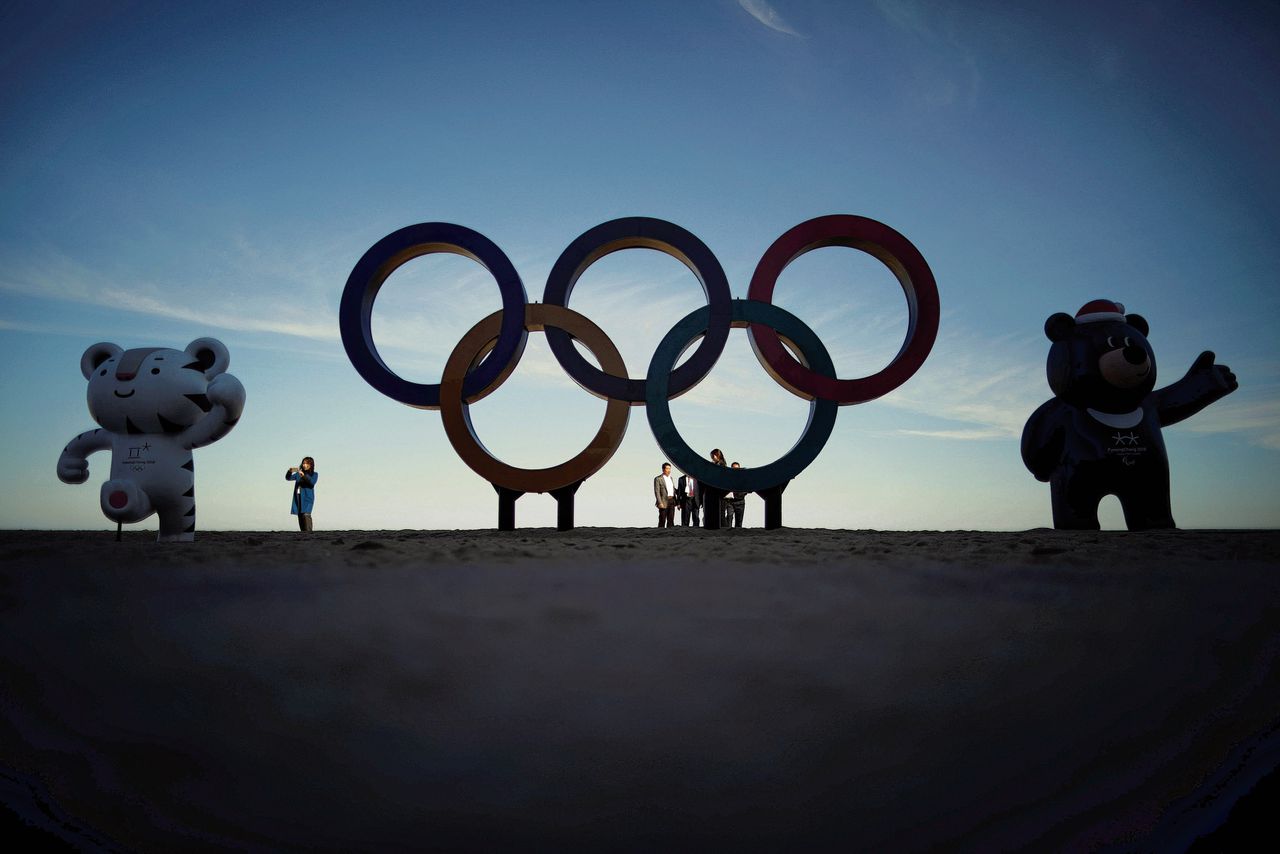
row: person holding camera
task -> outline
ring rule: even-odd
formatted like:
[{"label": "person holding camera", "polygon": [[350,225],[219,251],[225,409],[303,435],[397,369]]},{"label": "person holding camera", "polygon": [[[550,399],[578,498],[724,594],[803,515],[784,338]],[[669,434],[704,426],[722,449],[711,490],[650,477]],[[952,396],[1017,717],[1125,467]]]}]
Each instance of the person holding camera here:
[{"label": "person holding camera", "polygon": [[284,479],[295,482],[291,512],[298,517],[299,530],[305,532],[313,531],[311,514],[314,502],[314,487],[318,478],[313,457],[307,456],[302,459],[299,467],[291,467],[287,471]]}]

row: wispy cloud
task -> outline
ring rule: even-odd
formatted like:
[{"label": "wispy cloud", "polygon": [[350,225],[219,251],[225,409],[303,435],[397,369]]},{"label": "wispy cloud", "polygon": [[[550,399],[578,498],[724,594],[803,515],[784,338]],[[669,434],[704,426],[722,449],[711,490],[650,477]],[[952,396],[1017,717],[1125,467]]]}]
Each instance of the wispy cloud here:
[{"label": "wispy cloud", "polygon": [[1248,435],[1257,445],[1274,450],[1280,450],[1280,400],[1272,399],[1236,401],[1234,395],[1212,405],[1185,423],[1185,427],[1193,432],[1204,434],[1233,433]]},{"label": "wispy cloud", "polygon": [[[680,399],[682,406],[692,406],[715,412],[751,413],[774,416],[779,413],[778,396],[764,393],[774,382],[757,363],[754,357],[722,367],[718,365],[713,374]],[[788,398],[795,399],[790,393],[783,391]]]},{"label": "wispy cloud", "polygon": [[336,324],[326,317],[323,321],[293,320],[297,313],[290,305],[276,302],[266,314],[251,314],[208,306],[190,306],[186,304],[176,304],[166,297],[162,297],[154,286],[129,288],[105,287],[98,292],[95,304],[165,319],[176,320],[236,331],[272,333],[321,340],[335,340],[337,336]]},{"label": "wispy cloud", "polygon": [[63,324],[17,321],[6,318],[0,318],[0,332],[16,332],[37,334],[45,336],[50,335],[61,335],[77,337],[91,336],[95,332],[79,327],[73,327]]},{"label": "wispy cloud", "polygon": [[982,85],[982,75],[974,52],[958,34],[957,20],[965,12],[945,5],[933,7],[918,0],[876,0],[875,4],[884,18],[893,26],[913,35],[928,47],[914,59],[913,73],[916,79],[917,96],[928,106],[939,107],[955,105],[974,106]]},{"label": "wispy cloud", "polygon": [[1010,438],[1005,430],[976,428],[964,430],[925,430],[905,429],[897,431],[898,435],[914,436],[929,438],[960,441],[984,441]]},{"label": "wispy cloud", "polygon": [[0,291],[30,297],[124,311],[162,319],[183,321],[224,330],[271,333],[325,341],[337,340],[337,324],[324,312],[301,312],[295,297],[269,296],[251,282],[241,282],[239,291],[228,288],[222,276],[212,275],[204,278],[161,285],[155,282],[132,280],[124,281],[117,275],[91,268],[75,259],[59,253],[46,253],[38,263],[11,269],[0,279]]},{"label": "wispy cloud", "polygon": [[875,5],[889,22],[898,27],[913,32],[922,37],[932,39],[936,37],[934,29],[927,18],[922,4],[916,0],[875,0]]},{"label": "wispy cloud", "polygon": [[770,29],[783,34],[799,38],[804,37],[788,24],[771,5],[763,0],[738,0],[739,6],[756,20]]},{"label": "wispy cloud", "polygon": [[[926,363],[912,379],[882,399],[886,405],[921,415],[953,422],[960,426],[915,427],[899,429],[898,434],[959,441],[1017,440],[1030,414],[1052,396],[1042,367],[1046,353],[1038,336],[1010,335],[994,338],[980,331],[968,330],[944,317],[939,338]],[[1260,447],[1280,450],[1280,400],[1264,388],[1250,397],[1232,395],[1172,429],[1202,434],[1231,434]],[[1264,374],[1263,366],[1252,366],[1251,374]]]},{"label": "wispy cloud", "polygon": [[[993,337],[987,333],[968,330],[944,316],[938,339],[929,357],[918,373],[898,389],[883,398],[884,404],[917,414],[955,422],[967,426],[926,431],[936,438],[973,441],[1019,437],[1026,420],[1034,410],[1050,396],[1043,370],[1044,351],[1032,349],[1033,342],[1017,335]],[[925,434],[903,429],[902,434],[921,435]]]}]

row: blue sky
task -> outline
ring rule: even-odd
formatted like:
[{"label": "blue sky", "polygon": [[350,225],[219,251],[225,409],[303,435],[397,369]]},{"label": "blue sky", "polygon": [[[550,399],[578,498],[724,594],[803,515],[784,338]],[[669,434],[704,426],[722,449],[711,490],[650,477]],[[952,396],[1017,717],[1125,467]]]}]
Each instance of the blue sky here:
[{"label": "blue sky", "polygon": [[[1175,517],[1182,527],[1280,526],[1280,294],[1275,286],[1280,257],[1280,17],[1268,4],[1039,4],[708,0],[646,3],[15,3],[0,14],[0,355],[10,367],[3,374],[4,527],[110,528],[97,506],[109,456],[91,456],[89,484],[64,486],[53,473],[61,446],[91,425],[78,361],[90,343],[180,347],[205,334],[224,340],[249,397],[241,424],[221,442],[196,452],[199,528],[292,528],[284,469],[309,453],[322,473],[315,514],[317,528],[492,527],[497,505],[491,488],[457,459],[436,415],[383,398],[354,373],[338,339],[337,304],[353,264],[381,236],[413,222],[452,221],[483,232],[510,256],[534,301],[555,259],[575,236],[615,216],[658,216],[696,233],[718,256],[738,298],[769,243],[798,222],[831,212],[871,216],[903,232],[927,258],[938,281],[943,313],[934,353],[910,382],[882,399],[842,409],[828,447],[785,493],[787,525],[899,529],[1019,529],[1051,525],[1048,489],[1022,467],[1017,444],[1024,420],[1046,398],[1044,318],[1105,296],[1148,318],[1162,385],[1178,378],[1205,348],[1238,374],[1241,390],[1167,432]],[[889,271],[856,250],[822,249],[798,260],[781,277],[775,298],[822,336],[842,377],[870,374],[893,358],[906,328],[906,305]],[[375,306],[374,333],[387,362],[409,379],[435,383],[456,340],[501,301],[485,271],[460,256],[416,259],[392,276]],[[598,427],[605,403],[576,388],[535,333],[515,375],[471,411],[483,442],[505,462],[541,468],[575,455]],[[772,462],[799,437],[808,406],[769,380],[737,330],[712,374],[671,409],[693,447],[721,447],[745,465]],[[634,249],[603,258],[579,282],[570,304],[609,333],[636,377],[671,324],[703,302],[695,278],[674,259]],[[650,481],[663,457],[637,407],[620,451],[578,494],[579,525],[651,525]],[[532,494],[516,505],[519,526],[554,525],[554,500]],[[1104,526],[1123,527],[1117,503],[1106,500]],[[762,504],[750,498],[746,524],[761,524]]]}]

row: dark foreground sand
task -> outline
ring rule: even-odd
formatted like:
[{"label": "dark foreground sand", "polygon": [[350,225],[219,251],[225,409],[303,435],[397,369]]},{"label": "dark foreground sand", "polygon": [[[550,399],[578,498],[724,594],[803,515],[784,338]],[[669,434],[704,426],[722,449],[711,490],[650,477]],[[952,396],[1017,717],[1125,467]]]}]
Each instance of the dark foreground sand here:
[{"label": "dark foreground sand", "polygon": [[1280,763],[1280,532],[1058,533],[586,530],[486,532],[201,533],[195,545],[155,545],[147,534],[0,532],[0,798],[22,817],[85,848],[292,850],[704,850],[710,847],[744,850],[1180,850],[1223,820],[1235,800]]}]

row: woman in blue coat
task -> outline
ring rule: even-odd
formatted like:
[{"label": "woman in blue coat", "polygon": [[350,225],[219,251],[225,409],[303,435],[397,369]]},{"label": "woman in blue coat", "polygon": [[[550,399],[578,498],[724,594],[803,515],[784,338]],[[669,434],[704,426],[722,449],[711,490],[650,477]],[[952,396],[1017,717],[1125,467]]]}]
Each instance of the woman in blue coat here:
[{"label": "woman in blue coat", "polygon": [[295,482],[291,512],[298,517],[299,531],[312,532],[312,520],[311,513],[314,502],[314,486],[318,478],[313,458],[308,456],[303,458],[299,467],[290,467],[285,476],[286,480]]}]

